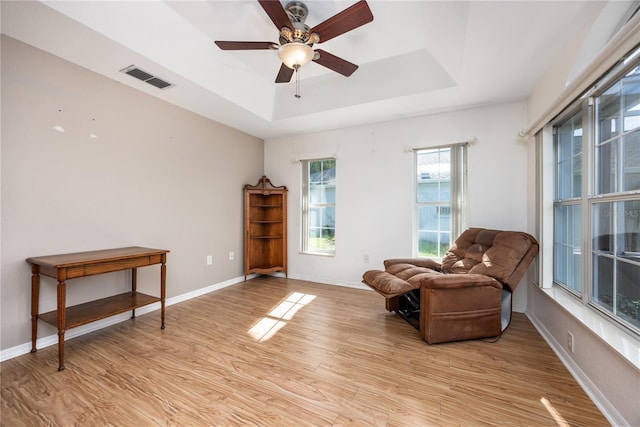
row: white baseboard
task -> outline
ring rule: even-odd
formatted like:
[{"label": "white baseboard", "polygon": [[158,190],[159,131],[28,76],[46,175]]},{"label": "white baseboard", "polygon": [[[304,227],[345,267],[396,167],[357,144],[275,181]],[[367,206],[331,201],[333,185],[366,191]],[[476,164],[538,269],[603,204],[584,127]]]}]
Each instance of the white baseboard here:
[{"label": "white baseboard", "polygon": [[564,348],[537,318],[534,314],[525,313],[531,322],[540,334],[545,340],[577,382],[612,426],[624,426],[629,425],[622,416],[598,388],[570,356]]},{"label": "white baseboard", "polygon": [[[127,312],[71,329],[65,331],[65,341],[130,319],[132,314]],[[232,279],[179,295],[165,300],[165,306],[168,306],[192,299],[244,281],[244,277],[238,277]],[[27,342],[4,350],[0,350],[0,362],[31,352],[31,342]],[[36,342],[36,348],[41,349],[58,343],[58,333],[44,337],[38,338]],[[158,302],[136,309],[136,316],[143,315],[160,309],[162,305]],[[248,275],[247,280],[257,276],[255,275]]]},{"label": "white baseboard", "polygon": [[288,278],[298,280],[308,281],[310,282],[326,284],[346,287],[366,290],[370,290],[372,289],[363,284],[359,282],[341,282],[332,280],[325,278],[301,275],[293,275],[289,274]]},{"label": "white baseboard", "polygon": [[515,303],[512,307],[512,311],[514,312],[521,313],[526,313],[526,306],[519,305],[515,305]]}]

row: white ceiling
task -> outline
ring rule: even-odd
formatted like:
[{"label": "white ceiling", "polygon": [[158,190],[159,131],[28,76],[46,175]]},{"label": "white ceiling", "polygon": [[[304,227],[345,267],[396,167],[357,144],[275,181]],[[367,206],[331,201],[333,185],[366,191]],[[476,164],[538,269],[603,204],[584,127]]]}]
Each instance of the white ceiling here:
[{"label": "white ceiling", "polygon": [[[2,33],[171,103],[264,139],[394,119],[479,105],[526,99],[547,69],[579,34],[590,32],[604,10],[614,4],[624,13],[629,2],[601,2],[589,0],[553,1],[368,1],[375,19],[371,23],[315,46],[361,66],[350,78],[345,77],[312,62],[301,70],[301,99],[294,98],[295,83],[275,85],[274,80],[280,65],[276,51],[221,51],[213,40],[278,41],[278,31],[257,1],[2,1]],[[351,5],[356,1],[305,1],[309,9],[307,24],[312,27]],[[161,90],[118,71],[132,64],[176,85],[169,89]],[[615,21],[604,28],[610,34]]]}]

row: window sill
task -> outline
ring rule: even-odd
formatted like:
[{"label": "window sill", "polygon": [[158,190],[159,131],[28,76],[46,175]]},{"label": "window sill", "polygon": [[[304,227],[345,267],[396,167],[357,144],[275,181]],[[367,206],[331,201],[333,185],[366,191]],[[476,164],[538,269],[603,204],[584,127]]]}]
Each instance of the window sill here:
[{"label": "window sill", "polygon": [[331,253],[315,252],[308,252],[300,251],[299,254],[304,255],[308,255],[326,257],[335,257],[335,253]]},{"label": "window sill", "polygon": [[566,310],[585,326],[589,330],[601,339],[637,368],[640,368],[640,339],[633,334],[616,325],[610,320],[596,311],[583,304],[567,292],[556,286],[549,288],[541,288],[542,291]]}]

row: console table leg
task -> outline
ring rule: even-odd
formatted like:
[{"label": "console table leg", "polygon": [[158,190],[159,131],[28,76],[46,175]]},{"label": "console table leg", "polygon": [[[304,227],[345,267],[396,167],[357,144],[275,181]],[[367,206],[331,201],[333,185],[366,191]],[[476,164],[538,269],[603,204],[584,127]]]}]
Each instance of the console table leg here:
[{"label": "console table leg", "polygon": [[165,308],[166,286],[166,254],[162,254],[161,273],[161,297],[160,295],[161,301],[161,329],[165,329]]},{"label": "console table leg", "polygon": [[[137,268],[133,268],[131,269],[132,279],[132,293],[136,294],[135,293],[137,290]],[[132,311],[132,314],[131,319],[134,319],[135,317],[135,307]]]},{"label": "console table leg", "polygon": [[57,293],[57,316],[58,338],[59,367],[57,371],[61,371],[65,369],[64,362],[64,341],[66,322],[66,284],[64,280],[58,282]]},{"label": "console table leg", "polygon": [[37,339],[38,316],[39,308],[39,291],[40,285],[39,266],[34,265],[32,266],[31,295],[31,309],[32,331],[32,345],[31,354],[37,351],[36,343]]}]

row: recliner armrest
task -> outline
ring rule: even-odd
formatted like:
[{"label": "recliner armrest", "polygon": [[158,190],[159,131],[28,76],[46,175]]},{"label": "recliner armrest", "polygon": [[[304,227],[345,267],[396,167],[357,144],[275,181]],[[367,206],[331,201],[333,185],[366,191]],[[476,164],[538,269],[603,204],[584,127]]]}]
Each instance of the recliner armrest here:
[{"label": "recliner armrest", "polygon": [[411,264],[420,267],[432,269],[437,271],[441,271],[441,263],[435,259],[427,258],[397,258],[395,259],[388,259],[384,261],[385,268],[398,264]]},{"label": "recliner armrest", "polygon": [[419,282],[420,288],[435,289],[455,289],[485,286],[490,286],[498,289],[502,289],[503,285],[498,281],[492,277],[478,274],[445,274],[441,275],[427,276],[422,278]]}]

